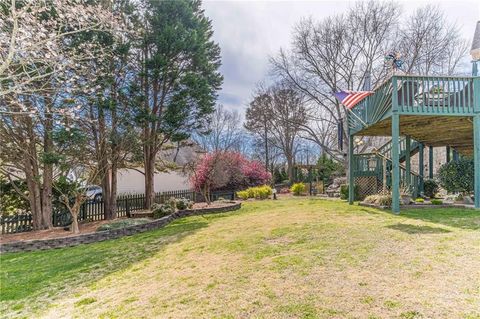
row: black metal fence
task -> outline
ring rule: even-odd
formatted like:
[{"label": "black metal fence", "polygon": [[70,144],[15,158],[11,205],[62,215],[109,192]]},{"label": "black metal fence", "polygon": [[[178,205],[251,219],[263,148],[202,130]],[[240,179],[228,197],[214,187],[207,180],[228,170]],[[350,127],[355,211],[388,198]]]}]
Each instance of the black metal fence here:
[{"label": "black metal fence", "polygon": [[[1,234],[7,234],[16,233],[29,231],[33,229],[33,219],[31,213],[26,213],[4,216],[0,216]],[[139,211],[145,209],[145,194],[130,194],[117,196],[117,217],[121,217],[130,216],[131,212]],[[103,201],[96,201],[90,200],[83,203],[80,209],[78,221],[97,221],[105,219],[104,206]],[[163,203],[168,199],[172,197],[179,198],[186,198],[195,202],[202,202],[206,200],[202,195],[192,190],[178,190],[155,193],[155,203]],[[65,209],[61,210],[54,210],[52,213],[52,220],[53,226],[57,227],[68,226],[71,222],[71,214]],[[221,198],[235,200],[235,191],[219,191],[213,192],[210,196],[212,201]]]}]

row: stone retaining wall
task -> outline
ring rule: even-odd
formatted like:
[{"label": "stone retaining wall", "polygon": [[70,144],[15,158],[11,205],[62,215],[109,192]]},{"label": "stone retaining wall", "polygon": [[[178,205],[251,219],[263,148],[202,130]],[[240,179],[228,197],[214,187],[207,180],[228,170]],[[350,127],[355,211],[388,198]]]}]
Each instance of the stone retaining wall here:
[{"label": "stone retaining wall", "polygon": [[240,209],[242,203],[232,203],[232,205],[221,207],[204,208],[193,210],[182,210],[148,223],[118,229],[102,231],[92,233],[82,234],[75,236],[64,237],[36,240],[20,241],[7,243],[0,245],[0,253],[15,252],[42,250],[74,246],[82,244],[92,243],[107,240],[114,239],[164,227],[164,226],[177,219],[189,216],[226,212]]}]

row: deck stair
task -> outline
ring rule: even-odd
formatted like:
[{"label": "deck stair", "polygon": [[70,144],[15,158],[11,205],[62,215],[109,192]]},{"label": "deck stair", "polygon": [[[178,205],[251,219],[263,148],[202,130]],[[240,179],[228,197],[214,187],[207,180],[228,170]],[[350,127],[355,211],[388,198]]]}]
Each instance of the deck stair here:
[{"label": "deck stair", "polygon": [[[354,154],[355,175],[356,183],[360,187],[359,192],[361,197],[363,197],[381,192],[383,190],[390,189],[391,185],[392,160],[391,159],[392,143],[389,141],[373,152],[369,153]],[[403,163],[407,159],[406,142],[406,137],[400,139],[400,164],[401,184],[405,185],[409,184],[411,192],[413,197],[417,197],[420,193],[420,185],[422,178],[418,173],[411,170],[409,178],[407,181],[407,168]],[[420,150],[420,142],[412,140],[410,147],[410,157],[414,156]]]}]

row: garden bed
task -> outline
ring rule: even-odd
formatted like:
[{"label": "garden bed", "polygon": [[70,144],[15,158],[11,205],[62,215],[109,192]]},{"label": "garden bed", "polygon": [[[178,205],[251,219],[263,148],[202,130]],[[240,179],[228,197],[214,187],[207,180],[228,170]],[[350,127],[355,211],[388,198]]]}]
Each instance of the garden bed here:
[{"label": "garden bed", "polygon": [[40,250],[65,247],[117,238],[162,227],[176,219],[188,216],[224,212],[240,209],[241,204],[236,202],[218,202],[208,206],[204,203],[195,204],[194,209],[178,211],[173,214],[158,219],[154,219],[150,222],[132,226],[104,231],[96,231],[99,226],[113,222],[108,220],[80,224],[80,234],[74,234],[61,228],[55,228],[51,230],[34,231],[25,233],[6,235],[0,236],[0,253],[9,252],[27,251]]},{"label": "garden bed", "polygon": [[[417,204],[401,205],[401,207],[410,209],[429,208],[459,208],[474,209],[474,205],[451,203],[453,204],[445,203],[440,205],[436,205],[427,203],[423,204]],[[369,203],[362,202],[358,202],[360,206],[376,208],[383,209],[389,209],[392,207],[386,206],[381,206]]]}]

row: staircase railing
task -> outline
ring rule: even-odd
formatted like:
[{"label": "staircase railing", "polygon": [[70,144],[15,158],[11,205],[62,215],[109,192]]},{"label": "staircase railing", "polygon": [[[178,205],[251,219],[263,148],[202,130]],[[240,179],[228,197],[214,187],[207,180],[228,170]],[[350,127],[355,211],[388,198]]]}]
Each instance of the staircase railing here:
[{"label": "staircase railing", "polygon": [[[393,164],[391,159],[380,153],[365,153],[361,154],[355,154],[353,166],[355,177],[370,176],[376,177],[378,183],[382,185],[382,188],[390,189],[392,184],[392,175],[391,173]],[[404,164],[399,164],[400,170],[400,185],[410,185],[410,190],[413,197],[417,197],[420,193],[420,188],[421,176],[415,172],[410,171],[410,175],[407,175],[407,170]],[[385,166],[386,173],[384,177],[384,167]],[[383,184],[385,178],[386,185]],[[409,182],[407,179],[409,176]]]},{"label": "staircase railing", "polygon": [[[386,143],[380,147],[378,148],[376,152],[391,159],[392,157],[392,144],[391,140]],[[400,161],[401,161],[405,160],[406,156],[406,137],[402,137],[400,138],[399,147],[400,145],[399,155]],[[412,156],[413,155],[419,150],[420,143],[414,140],[411,140],[410,151]]]}]

